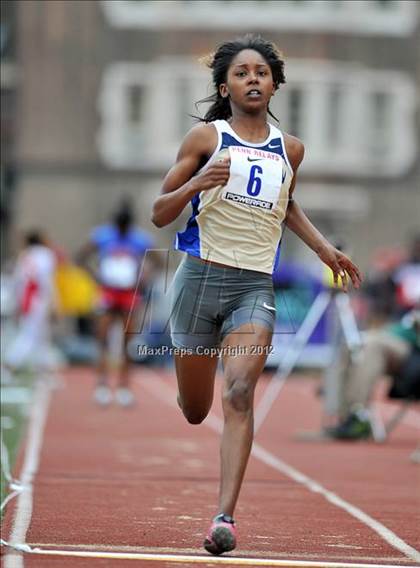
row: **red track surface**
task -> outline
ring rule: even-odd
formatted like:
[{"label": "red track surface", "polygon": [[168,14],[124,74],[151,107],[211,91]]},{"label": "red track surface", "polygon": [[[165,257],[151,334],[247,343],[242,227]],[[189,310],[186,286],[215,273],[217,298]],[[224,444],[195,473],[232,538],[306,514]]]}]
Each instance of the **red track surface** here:
[{"label": "red track surface", "polygon": [[[63,387],[54,391],[44,435],[39,469],[34,480],[33,513],[25,542],[42,547],[97,551],[202,554],[201,543],[217,501],[219,435],[206,425],[190,426],[185,422],[175,404],[176,387],[173,374],[144,370],[136,371],[135,387],[139,403],[134,409],[126,410],[113,406],[107,409],[96,408],[90,400],[94,379],[92,370],[72,369],[65,373]],[[297,441],[298,430],[319,430],[321,418],[320,401],[314,396],[315,384],[312,380],[293,378],[286,385],[256,439],[259,445],[385,525],[413,548],[419,548],[420,500],[418,488],[420,468],[408,461],[420,431],[409,424],[401,424],[387,444],[326,442],[316,443]],[[239,544],[235,556],[316,561],[416,565],[358,519],[252,456],[236,513],[239,530]],[[23,566],[31,568],[89,568],[141,566],[155,568],[180,566],[169,562],[41,556],[25,554]],[[4,524],[4,538],[8,537],[15,510],[13,501],[8,508]],[[220,416],[219,392],[217,388],[213,413]],[[195,568],[206,566],[192,561],[181,566]],[[265,388],[262,379],[258,394]]]}]

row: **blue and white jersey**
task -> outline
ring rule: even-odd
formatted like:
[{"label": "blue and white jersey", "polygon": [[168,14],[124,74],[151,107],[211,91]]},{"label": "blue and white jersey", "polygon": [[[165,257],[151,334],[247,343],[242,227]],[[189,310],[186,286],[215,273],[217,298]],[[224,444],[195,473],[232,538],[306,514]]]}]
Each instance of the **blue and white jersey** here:
[{"label": "blue and white jersey", "polygon": [[285,218],[293,172],[286,154],[284,138],[280,130],[270,124],[270,134],[264,142],[256,144],[242,140],[225,120],[218,120],[211,123],[217,129],[218,141],[215,151],[201,171],[205,170],[212,163],[221,157],[229,155],[231,160],[229,180],[225,186],[220,186],[199,193],[191,200],[192,212],[185,230],[177,234],[175,248],[196,257],[238,268],[258,271],[271,274],[276,264],[278,248],[282,233],[282,223]]},{"label": "blue and white jersey", "polygon": [[91,234],[91,240],[97,247],[99,254],[99,261],[98,274],[100,282],[105,286],[117,289],[131,289],[136,287],[141,260],[145,252],[154,246],[152,237],[147,233],[136,228],[130,228],[126,234],[121,234],[115,225],[104,225],[95,228]]}]

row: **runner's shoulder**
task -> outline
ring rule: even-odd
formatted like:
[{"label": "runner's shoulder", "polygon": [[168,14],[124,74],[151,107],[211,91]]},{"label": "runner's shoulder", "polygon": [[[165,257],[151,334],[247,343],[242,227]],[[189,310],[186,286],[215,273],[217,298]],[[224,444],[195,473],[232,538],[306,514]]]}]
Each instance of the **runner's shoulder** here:
[{"label": "runner's shoulder", "polygon": [[186,135],[182,143],[181,152],[197,154],[201,156],[210,155],[212,154],[217,144],[218,138],[217,132],[214,126],[210,123],[199,123],[191,128],[189,132]]},{"label": "runner's shoulder", "polygon": [[291,165],[294,171],[296,171],[303,159],[305,151],[304,145],[300,139],[296,137],[286,133],[284,133],[284,137],[287,155],[289,159]]}]

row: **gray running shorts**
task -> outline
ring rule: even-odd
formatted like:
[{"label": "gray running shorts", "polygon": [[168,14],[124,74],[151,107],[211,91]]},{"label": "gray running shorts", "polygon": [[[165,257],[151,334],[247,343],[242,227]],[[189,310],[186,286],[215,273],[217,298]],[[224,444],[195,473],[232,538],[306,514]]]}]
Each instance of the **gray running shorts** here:
[{"label": "gray running shorts", "polygon": [[175,348],[191,350],[194,354],[202,352],[202,348],[217,348],[228,334],[246,323],[254,323],[273,330],[276,315],[272,279],[271,275],[260,272],[216,265],[204,262],[187,254],[177,269],[172,286],[171,309],[170,323],[172,342]]}]

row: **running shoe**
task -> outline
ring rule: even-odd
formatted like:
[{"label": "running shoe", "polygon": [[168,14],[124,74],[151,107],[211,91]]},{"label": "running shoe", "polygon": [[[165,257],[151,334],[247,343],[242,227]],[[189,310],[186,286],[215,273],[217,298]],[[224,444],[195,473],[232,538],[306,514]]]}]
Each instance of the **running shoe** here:
[{"label": "running shoe", "polygon": [[367,416],[361,415],[360,413],[354,412],[349,415],[347,419],[337,426],[329,429],[327,433],[331,438],[342,440],[356,440],[367,439],[372,436],[372,428],[370,420]]},{"label": "running shoe", "polygon": [[235,523],[232,517],[229,516],[222,513],[214,518],[204,542],[204,548],[213,555],[219,555],[225,552],[228,552],[236,548],[236,530]]},{"label": "running shoe", "polygon": [[119,388],[116,390],[115,397],[116,403],[123,407],[129,407],[135,404],[135,398],[133,392],[127,388]]},{"label": "running shoe", "polygon": [[107,406],[111,403],[112,399],[112,395],[111,390],[108,386],[104,385],[98,385],[95,389],[93,396],[94,401],[99,405],[102,406]]}]

